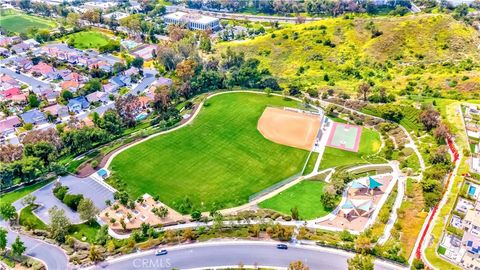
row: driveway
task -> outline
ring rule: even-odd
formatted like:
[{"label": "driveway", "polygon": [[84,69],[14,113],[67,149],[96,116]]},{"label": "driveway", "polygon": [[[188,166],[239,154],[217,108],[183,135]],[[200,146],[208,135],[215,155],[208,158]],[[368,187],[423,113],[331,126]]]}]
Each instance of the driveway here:
[{"label": "driveway", "polygon": [[[64,185],[69,187],[69,193],[74,194],[83,194],[84,197],[91,199],[98,209],[103,210],[106,206],[105,202],[107,199],[113,201],[113,193],[90,177],[84,178],[79,178],[68,175],[70,176],[61,177],[60,182]],[[53,195],[54,181],[31,194],[37,197],[36,203],[42,205],[35,210],[35,214],[44,222],[48,224],[50,222],[48,212],[48,210],[55,206],[64,210],[66,215],[72,223],[81,223],[82,221],[79,216],[79,214],[71,209]],[[16,208],[18,210],[22,208],[21,199],[13,204]]]},{"label": "driveway", "polygon": [[15,78],[16,79],[32,87],[32,89],[47,88],[49,88],[49,84],[46,83],[29,76],[27,76],[23,74],[18,74],[15,72],[7,68],[0,68],[0,73],[3,73]]}]

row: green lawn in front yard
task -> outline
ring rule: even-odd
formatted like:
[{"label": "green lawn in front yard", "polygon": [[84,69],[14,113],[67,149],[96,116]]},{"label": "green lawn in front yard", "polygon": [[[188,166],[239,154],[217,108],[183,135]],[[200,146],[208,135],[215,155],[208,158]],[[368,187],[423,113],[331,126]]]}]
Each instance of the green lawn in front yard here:
[{"label": "green lawn in front yard", "polygon": [[35,206],[29,205],[22,209],[19,216],[19,224],[22,226],[28,227],[32,229],[46,230],[47,228],[46,224],[36,216],[33,212],[34,207],[37,207]]},{"label": "green lawn in front yard", "polygon": [[181,212],[188,213],[195,209],[210,211],[212,206],[224,208],[236,206],[248,202],[249,196],[291,176],[301,171],[308,155],[307,151],[277,144],[264,138],[257,129],[257,122],[268,105],[293,107],[302,106],[297,102],[284,99],[280,97],[249,93],[226,93],[208,99],[195,120],[190,124],[175,131],[156,137],[123,151],[112,161],[111,168],[119,179],[125,183],[125,190],[134,198],[145,193],[159,196],[161,201]]},{"label": "green lawn in front yard", "polygon": [[320,170],[332,167],[347,165],[354,165],[356,164],[371,163],[365,158],[369,155],[375,154],[381,146],[380,134],[376,131],[372,129],[363,128],[359,149],[357,153],[340,149],[330,147],[326,147],[320,166]]},{"label": "green lawn in front yard", "polygon": [[300,218],[304,220],[309,220],[327,215],[333,209],[325,209],[320,200],[321,195],[323,194],[326,183],[322,181],[314,181],[304,180],[269,199],[264,201],[259,204],[260,207],[274,210],[283,214],[291,215],[291,208],[297,207],[299,212]]},{"label": "green lawn in front yard", "polygon": [[65,40],[72,40],[73,42],[74,47],[80,49],[97,49],[102,46],[107,45],[110,39],[108,36],[100,32],[94,31],[83,31],[77,33],[71,34],[65,37]]},{"label": "green lawn in front yard", "polygon": [[0,203],[11,204],[21,198],[29,194],[38,189],[51,182],[51,180],[49,181],[45,181],[33,184],[34,185],[27,186],[18,190],[13,191],[1,196],[0,197]]},{"label": "green lawn in front yard", "polygon": [[9,9],[7,10],[0,10],[0,27],[8,31],[18,33],[27,33],[30,28],[45,29],[53,29],[57,24],[53,21],[48,20],[41,17],[33,16],[22,13],[14,10]]}]

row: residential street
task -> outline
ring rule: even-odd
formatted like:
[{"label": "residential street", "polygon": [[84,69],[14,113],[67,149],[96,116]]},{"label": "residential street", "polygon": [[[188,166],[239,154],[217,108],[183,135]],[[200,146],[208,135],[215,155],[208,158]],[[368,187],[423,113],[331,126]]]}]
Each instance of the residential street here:
[{"label": "residential street", "polygon": [[[68,269],[68,259],[66,255],[62,249],[58,247],[25,235],[20,235],[21,240],[22,240],[27,248],[24,254],[31,256],[44,262],[48,270],[53,270]],[[10,227],[9,227],[4,220],[0,220],[0,227],[7,229],[7,246],[10,246],[15,240],[15,239],[19,234],[16,232],[11,231]]]},{"label": "residential street", "polygon": [[[161,256],[155,256],[153,250],[146,251],[141,253],[127,255],[109,262],[104,262],[95,267],[89,269],[113,269],[117,270],[128,269],[169,269],[176,268],[181,269],[202,268],[218,266],[238,266],[241,262],[245,265],[255,265],[273,267],[286,267],[293,261],[301,260],[312,269],[316,269],[343,270],[347,268],[347,261],[353,254],[337,250],[311,246],[290,245],[288,250],[282,250],[275,248],[278,242],[230,241],[225,241],[221,242],[211,242],[196,244],[179,246],[168,249],[168,254]],[[395,265],[377,261],[375,269],[381,270],[394,269],[404,269]]]},{"label": "residential street", "polygon": [[3,73],[15,78],[20,81],[32,87],[32,89],[44,88],[48,88],[49,86],[48,84],[44,82],[23,74],[21,73],[19,74],[14,71],[10,70],[12,69],[5,68],[1,67],[3,68],[0,68],[0,73]]}]

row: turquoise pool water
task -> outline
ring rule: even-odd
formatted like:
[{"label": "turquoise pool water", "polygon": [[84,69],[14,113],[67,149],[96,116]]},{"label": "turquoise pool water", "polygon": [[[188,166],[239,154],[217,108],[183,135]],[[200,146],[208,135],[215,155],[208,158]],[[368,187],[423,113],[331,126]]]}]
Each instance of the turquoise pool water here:
[{"label": "turquoise pool water", "polygon": [[468,193],[470,196],[474,196],[476,191],[476,187],[472,186],[470,186],[469,189]]},{"label": "turquoise pool water", "polygon": [[140,121],[146,118],[147,116],[147,114],[146,113],[142,113],[140,114],[135,117],[136,121]]}]

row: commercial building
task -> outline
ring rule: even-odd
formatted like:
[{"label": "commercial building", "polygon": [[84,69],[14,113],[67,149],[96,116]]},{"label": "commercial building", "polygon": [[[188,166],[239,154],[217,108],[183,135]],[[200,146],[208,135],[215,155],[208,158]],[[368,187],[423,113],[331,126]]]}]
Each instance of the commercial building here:
[{"label": "commercial building", "polygon": [[220,28],[219,19],[214,17],[206,16],[199,14],[192,14],[184,12],[174,12],[176,13],[171,13],[164,16],[164,21],[167,25],[172,24],[184,25],[192,30],[216,30]]}]

